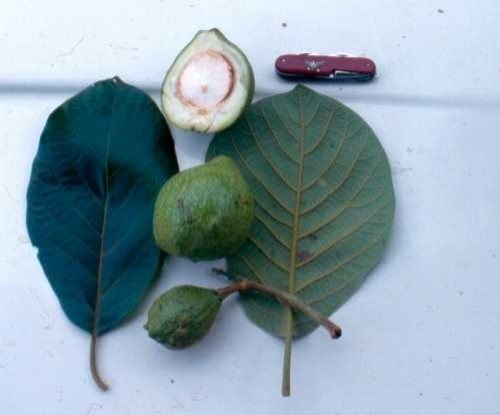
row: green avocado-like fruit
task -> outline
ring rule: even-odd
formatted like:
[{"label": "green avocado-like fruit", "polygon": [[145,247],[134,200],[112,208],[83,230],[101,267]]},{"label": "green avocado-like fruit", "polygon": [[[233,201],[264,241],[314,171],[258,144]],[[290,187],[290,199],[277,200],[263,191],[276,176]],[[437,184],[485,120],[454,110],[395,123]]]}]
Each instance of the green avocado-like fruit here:
[{"label": "green avocado-like fruit", "polygon": [[254,215],[254,201],[250,190],[234,162],[228,156],[218,156],[207,163],[184,171],[171,178],[162,188],[155,203],[153,223],[155,241],[160,248],[170,254],[187,257],[193,260],[211,260],[227,256],[236,250],[247,238]]},{"label": "green avocado-like fruit", "polygon": [[220,308],[222,301],[217,291],[190,285],[184,285],[175,287],[161,295],[153,304],[148,313],[148,320],[145,327],[150,337],[172,349],[180,349],[189,346],[202,338],[210,329]]},{"label": "green avocado-like fruit", "polygon": [[198,32],[190,43],[181,51],[168,71],[162,86],[161,102],[163,111],[168,121],[178,127],[183,129],[209,133],[221,131],[233,123],[251,103],[254,92],[254,76],[250,63],[241,49],[227,39],[219,30],[214,28],[210,30],[203,30]]}]

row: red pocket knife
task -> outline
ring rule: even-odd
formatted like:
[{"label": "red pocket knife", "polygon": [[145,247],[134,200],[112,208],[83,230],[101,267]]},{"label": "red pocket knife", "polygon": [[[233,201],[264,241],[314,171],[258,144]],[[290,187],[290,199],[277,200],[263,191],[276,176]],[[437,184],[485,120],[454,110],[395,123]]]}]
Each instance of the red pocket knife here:
[{"label": "red pocket knife", "polygon": [[337,81],[349,80],[356,81],[368,81],[374,78],[376,71],[376,66],[374,62],[368,58],[344,54],[334,55],[323,55],[311,53],[302,53],[298,54],[287,54],[279,56],[276,60],[275,65],[278,74],[284,77],[300,77],[329,79]]}]

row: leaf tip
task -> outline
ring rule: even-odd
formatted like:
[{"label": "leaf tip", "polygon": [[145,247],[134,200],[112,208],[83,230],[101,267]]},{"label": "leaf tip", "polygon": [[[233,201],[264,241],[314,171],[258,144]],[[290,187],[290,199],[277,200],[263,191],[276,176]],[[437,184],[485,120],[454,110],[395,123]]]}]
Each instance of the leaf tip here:
[{"label": "leaf tip", "polygon": [[302,84],[298,84],[293,88],[292,92],[297,93],[312,92],[314,91],[310,88]]}]

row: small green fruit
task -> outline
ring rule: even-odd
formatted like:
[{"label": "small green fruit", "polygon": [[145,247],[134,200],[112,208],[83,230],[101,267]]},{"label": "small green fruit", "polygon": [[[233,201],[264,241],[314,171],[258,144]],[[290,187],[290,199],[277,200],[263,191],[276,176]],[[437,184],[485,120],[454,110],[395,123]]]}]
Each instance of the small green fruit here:
[{"label": "small green fruit", "polygon": [[202,338],[210,329],[220,308],[222,301],[217,291],[189,285],[175,287],[161,295],[154,303],[148,312],[148,320],[145,327],[150,337],[172,349],[180,349],[189,346]]},{"label": "small green fruit", "polygon": [[254,215],[254,201],[250,190],[234,162],[228,156],[219,156],[207,163],[184,171],[174,176],[163,186],[156,200],[153,223],[155,241],[160,248],[171,254],[188,257],[194,260],[211,260],[227,256],[236,250],[247,238]]}]

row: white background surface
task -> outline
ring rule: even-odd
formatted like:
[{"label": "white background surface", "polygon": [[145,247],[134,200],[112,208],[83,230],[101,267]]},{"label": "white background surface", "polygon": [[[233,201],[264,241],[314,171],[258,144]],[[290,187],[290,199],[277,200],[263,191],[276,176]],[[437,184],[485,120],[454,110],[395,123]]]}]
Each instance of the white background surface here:
[{"label": "white background surface", "polygon": [[[2,414],[84,414],[291,414],[366,415],[385,414],[500,414],[500,302],[500,167],[499,163],[500,83],[500,4],[497,0],[383,1],[270,1],[188,0],[54,1],[0,0],[0,372],[0,406]],[[172,59],[199,28],[219,27],[248,54],[256,73],[257,97],[288,90],[294,86],[275,78],[272,62],[279,53],[304,51],[345,52],[368,55],[377,61],[380,77],[372,84],[352,85],[315,84],[313,88],[338,98],[363,116],[380,138],[392,163],[397,200],[397,212],[392,240],[383,260],[360,290],[333,317],[344,328],[344,337],[333,343],[321,329],[294,343],[292,369],[292,398],[280,398],[282,342],[249,323],[235,298],[227,303],[210,336],[193,348],[180,352],[169,351],[147,338],[142,326],[147,308],[161,292],[178,283],[192,282],[215,287],[225,282],[209,273],[212,264],[169,258],[161,278],[135,315],[125,325],[101,338],[99,352],[101,373],[113,388],[102,394],[91,381],[88,365],[89,336],[70,324],[61,311],[30,245],[25,226],[25,193],[38,138],[49,112],[88,83],[117,74],[125,81],[147,88],[157,99],[159,85]],[[200,162],[210,138],[175,133],[178,156],[183,168]]]}]

